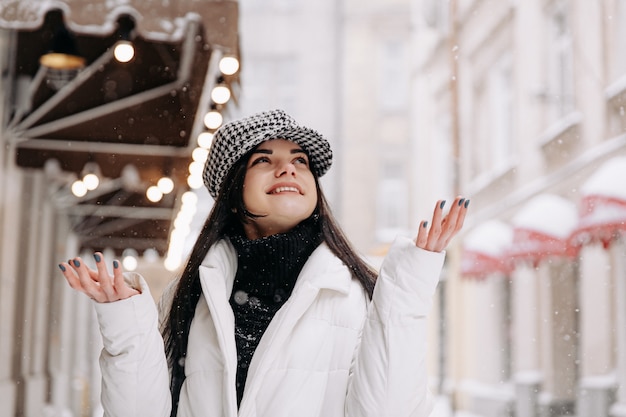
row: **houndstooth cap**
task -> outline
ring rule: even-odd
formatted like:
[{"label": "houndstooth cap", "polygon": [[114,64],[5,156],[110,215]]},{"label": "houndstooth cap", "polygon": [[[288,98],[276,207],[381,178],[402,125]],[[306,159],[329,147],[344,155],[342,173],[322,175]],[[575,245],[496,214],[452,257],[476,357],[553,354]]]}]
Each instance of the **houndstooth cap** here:
[{"label": "houndstooth cap", "polygon": [[311,169],[316,176],[320,177],[326,173],[332,164],[332,151],[328,142],[321,134],[314,130],[300,125],[282,110],[278,109],[259,113],[234,121],[225,124],[216,131],[203,172],[203,181],[213,198],[217,198],[226,175],[235,163],[248,152],[264,141],[272,139],[285,139],[293,142],[302,147],[309,157],[311,165]]}]

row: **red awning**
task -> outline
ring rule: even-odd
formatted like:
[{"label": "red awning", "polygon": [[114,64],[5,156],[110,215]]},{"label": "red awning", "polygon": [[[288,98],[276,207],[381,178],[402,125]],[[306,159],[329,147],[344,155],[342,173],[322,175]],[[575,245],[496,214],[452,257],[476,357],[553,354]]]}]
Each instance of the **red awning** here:
[{"label": "red awning", "polygon": [[503,256],[511,243],[513,234],[510,226],[497,220],[493,220],[482,224],[470,232],[464,240],[461,264],[461,275],[466,278],[483,279],[492,274],[497,273],[508,273],[510,270],[510,265]]},{"label": "red awning", "polygon": [[568,243],[568,239],[577,222],[576,207],[572,202],[556,195],[542,194],[529,201],[513,219],[514,230],[513,235],[513,242],[506,255],[512,262],[526,261],[536,263],[548,257],[555,257],[572,256],[573,252]]},{"label": "red awning", "polygon": [[581,201],[579,209],[579,218],[578,223],[570,238],[571,245],[577,247],[590,242],[602,242],[606,247],[618,234],[626,232],[626,188],[623,183],[626,178],[626,157],[617,157],[610,160],[600,167],[581,187]]}]

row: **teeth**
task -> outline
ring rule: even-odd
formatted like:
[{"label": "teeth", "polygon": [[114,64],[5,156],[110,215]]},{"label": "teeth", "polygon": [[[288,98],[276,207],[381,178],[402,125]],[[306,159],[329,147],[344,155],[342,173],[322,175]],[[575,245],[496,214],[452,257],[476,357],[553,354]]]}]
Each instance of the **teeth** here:
[{"label": "teeth", "polygon": [[293,187],[279,187],[273,191],[273,193],[290,192],[294,192],[299,193],[299,191],[297,188]]}]

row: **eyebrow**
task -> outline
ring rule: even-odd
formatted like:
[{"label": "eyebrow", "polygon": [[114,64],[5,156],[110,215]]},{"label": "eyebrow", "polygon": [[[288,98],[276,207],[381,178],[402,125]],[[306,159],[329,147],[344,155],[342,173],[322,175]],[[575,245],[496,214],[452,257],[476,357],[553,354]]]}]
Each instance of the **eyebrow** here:
[{"label": "eyebrow", "polygon": [[[257,149],[252,152],[254,154],[258,153],[261,154],[273,154],[273,150],[269,149]],[[302,153],[306,155],[308,154],[301,148],[294,148],[296,149],[291,149],[290,153],[293,154],[297,154]]]}]

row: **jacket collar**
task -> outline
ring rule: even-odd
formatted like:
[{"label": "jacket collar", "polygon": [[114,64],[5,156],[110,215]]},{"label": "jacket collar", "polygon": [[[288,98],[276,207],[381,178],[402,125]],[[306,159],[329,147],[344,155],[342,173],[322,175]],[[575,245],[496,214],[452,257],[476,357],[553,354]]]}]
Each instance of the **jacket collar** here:
[{"label": "jacket collar", "polygon": [[[316,288],[332,290],[347,294],[350,288],[352,278],[349,269],[333,253],[323,241],[313,252],[302,269],[299,276],[294,289],[306,284]],[[230,295],[237,268],[237,256],[234,248],[228,239],[222,239],[210,249],[201,265],[201,269],[206,267],[224,278],[225,292]]]}]

